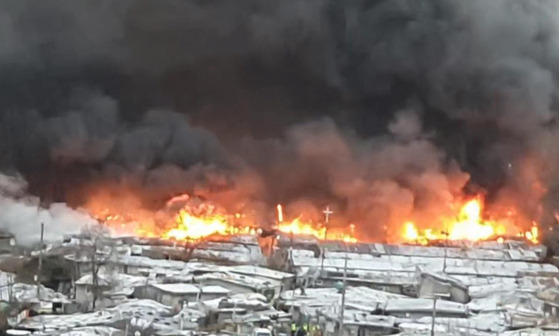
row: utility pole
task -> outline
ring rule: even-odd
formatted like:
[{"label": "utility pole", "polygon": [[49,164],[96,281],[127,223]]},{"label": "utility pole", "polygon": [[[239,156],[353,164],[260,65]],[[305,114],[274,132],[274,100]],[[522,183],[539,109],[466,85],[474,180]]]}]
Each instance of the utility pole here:
[{"label": "utility pole", "polygon": [[436,308],[437,300],[440,298],[446,298],[450,297],[450,295],[445,293],[436,293],[432,296],[433,298],[433,305],[432,316],[431,331],[430,335],[433,336],[435,336],[435,328],[436,312]]},{"label": "utility pole", "polygon": [[235,299],[233,302],[233,309],[232,320],[234,327],[235,332],[238,332],[238,327],[236,322],[236,318],[237,302]]},{"label": "utility pole", "polygon": [[436,305],[438,297],[436,295],[433,300],[434,300],[433,302],[432,319],[431,327],[431,331],[430,335],[433,336],[435,336],[435,329],[436,311]]},{"label": "utility pole", "polygon": [[202,298],[203,291],[203,287],[204,283],[202,279],[198,285],[198,293],[196,298],[196,302],[199,304]]},{"label": "utility pole", "polygon": [[444,248],[444,252],[443,269],[443,273],[446,274],[447,262],[447,247]]},{"label": "utility pole", "polygon": [[98,292],[99,288],[98,283],[98,271],[96,254],[97,250],[97,237],[94,238],[93,247],[93,252],[91,257],[92,265],[92,278],[93,294],[92,309],[95,310],[97,298],[99,293]]},{"label": "utility pole", "polygon": [[182,330],[183,330],[184,326],[184,322],[185,316],[184,316],[187,305],[186,301],[185,299],[182,303],[181,311],[179,315],[180,315],[180,322],[179,329]]},{"label": "utility pole", "polygon": [[290,268],[293,268],[294,264],[293,251],[294,240],[294,236],[293,227],[291,227],[290,232],[290,243],[289,254],[290,264]]},{"label": "utility pole", "polygon": [[37,298],[40,303],[40,288],[41,284],[40,279],[42,271],[42,263],[44,244],[43,246],[44,236],[44,223],[41,223],[40,240],[38,263],[36,278],[37,294]]},{"label": "utility pole", "polygon": [[[293,226],[290,226],[290,241],[289,256],[289,260],[291,264],[290,266],[293,266],[293,253],[294,237]],[[277,210],[277,224],[278,226],[282,224],[283,222],[283,209],[281,204],[277,204],[276,208]]]},{"label": "utility pole", "polygon": [[444,234],[445,239],[444,250],[443,269],[443,273],[447,274],[446,273],[447,263],[447,253],[449,246],[448,238],[449,238],[448,230],[444,231],[442,231],[443,236]]},{"label": "utility pole", "polygon": [[340,323],[339,336],[343,336],[344,324],[344,314],[345,306],[346,284],[347,273],[348,253],[348,249],[347,244],[348,243],[344,242],[345,250],[344,271],[343,275],[342,288],[341,311],[340,316]]},{"label": "utility pole", "polygon": [[6,275],[7,277],[8,287],[8,291],[9,303],[12,303],[13,301],[13,278],[11,274],[7,273]]}]

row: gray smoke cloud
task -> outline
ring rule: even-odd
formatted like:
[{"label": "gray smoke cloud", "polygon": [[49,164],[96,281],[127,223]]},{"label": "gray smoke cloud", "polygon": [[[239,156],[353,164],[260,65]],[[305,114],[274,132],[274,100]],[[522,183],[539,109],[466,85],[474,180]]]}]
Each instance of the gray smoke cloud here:
[{"label": "gray smoke cloud", "polygon": [[52,242],[60,242],[62,235],[79,233],[84,229],[98,225],[97,221],[90,217],[87,212],[73,209],[62,203],[53,203],[47,206],[40,205],[40,198],[26,196],[26,182],[20,176],[11,176],[0,174],[0,210],[2,214],[0,217],[0,228],[14,234],[18,244],[29,245],[40,242],[41,224],[44,224],[44,238],[45,243]]},{"label": "gray smoke cloud", "polygon": [[521,0],[467,1],[440,0],[427,2],[408,0],[339,2],[327,0],[228,3],[200,1],[108,1],[103,3],[44,1],[40,4],[12,0],[0,3],[0,157],[0,170],[20,172],[29,183],[29,192],[49,202],[62,200],[73,206],[85,205],[91,192],[100,188],[122,189],[140,195],[142,206],[158,208],[169,196],[184,192],[197,193],[235,208],[250,207],[266,214],[276,202],[286,203],[294,214],[311,205],[315,217],[324,204],[335,204],[340,215],[367,228],[374,236],[384,225],[411,217],[426,218],[463,193],[483,190],[494,209],[511,206],[520,209],[528,220],[551,220],[557,199],[558,135],[556,118],[559,45],[559,3],[549,0],[526,2]]},{"label": "gray smoke cloud", "polygon": [[354,223],[360,231],[372,238],[397,238],[400,232],[392,232],[393,237],[387,237],[386,229],[400,227],[406,220],[413,220],[420,225],[433,224],[433,219],[451,214],[451,205],[461,197],[461,192],[469,179],[469,175],[461,171],[456,162],[448,158],[445,153],[438,149],[423,131],[416,113],[408,110],[400,112],[389,126],[388,135],[365,139],[358,138],[354,133],[343,132],[331,119],[310,122],[291,128],[282,139],[272,140],[265,143],[248,139],[245,144],[245,150],[251,154],[242,155],[253,159],[248,165],[256,167],[260,180],[264,181],[266,194],[258,196],[280,201],[286,205],[286,213],[292,217],[304,214],[307,218],[318,221],[322,219],[322,206],[333,205],[335,213],[334,222],[343,225]]}]

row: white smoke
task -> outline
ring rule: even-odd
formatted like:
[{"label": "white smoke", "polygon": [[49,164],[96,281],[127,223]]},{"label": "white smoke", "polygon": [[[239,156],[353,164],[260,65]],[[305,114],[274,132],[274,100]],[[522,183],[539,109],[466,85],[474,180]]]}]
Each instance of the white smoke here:
[{"label": "white smoke", "polygon": [[18,244],[29,245],[36,243],[40,240],[41,223],[44,223],[44,238],[45,242],[56,241],[61,241],[64,234],[75,234],[80,232],[87,227],[96,225],[97,221],[84,212],[70,208],[65,203],[54,203],[47,207],[42,206],[38,197],[26,195],[27,182],[19,176],[10,176],[0,173],[0,229],[14,234]]}]

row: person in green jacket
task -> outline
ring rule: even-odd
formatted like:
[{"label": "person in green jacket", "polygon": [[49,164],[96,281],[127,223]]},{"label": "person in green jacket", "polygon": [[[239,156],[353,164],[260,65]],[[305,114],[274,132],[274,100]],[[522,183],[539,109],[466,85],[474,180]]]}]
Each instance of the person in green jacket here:
[{"label": "person in green jacket", "polygon": [[293,322],[291,325],[291,335],[294,336],[296,335],[297,327],[297,325]]}]

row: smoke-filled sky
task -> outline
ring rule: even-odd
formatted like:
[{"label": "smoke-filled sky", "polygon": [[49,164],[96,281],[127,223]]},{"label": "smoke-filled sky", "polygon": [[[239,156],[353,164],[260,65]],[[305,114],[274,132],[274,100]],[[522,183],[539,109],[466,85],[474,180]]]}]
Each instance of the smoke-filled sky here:
[{"label": "smoke-filled sky", "polygon": [[20,174],[28,181],[28,192],[41,198],[43,203],[65,202],[74,207],[86,205],[98,189],[125,190],[138,196],[144,208],[158,208],[168,197],[184,192],[195,193],[231,207],[268,210],[280,201],[295,213],[303,210],[316,215],[325,204],[335,207],[340,218],[357,223],[361,230],[375,236],[382,226],[411,218],[429,218],[457,198],[474,191],[486,193],[490,204],[514,206],[528,218],[548,220],[557,202],[558,128],[556,123],[559,64],[559,2],[552,0],[387,1],[287,0],[275,1],[119,0],[99,1],[9,0],[0,2],[0,170],[9,175]]}]

